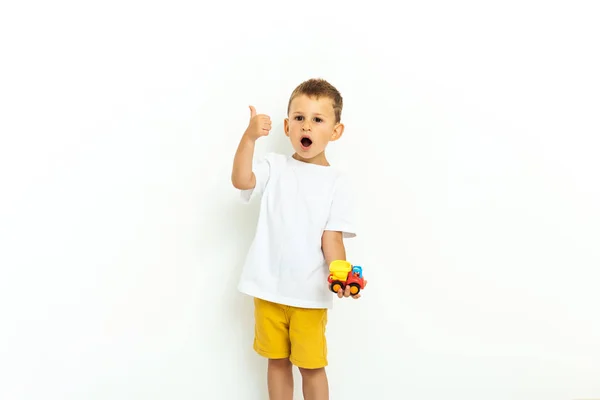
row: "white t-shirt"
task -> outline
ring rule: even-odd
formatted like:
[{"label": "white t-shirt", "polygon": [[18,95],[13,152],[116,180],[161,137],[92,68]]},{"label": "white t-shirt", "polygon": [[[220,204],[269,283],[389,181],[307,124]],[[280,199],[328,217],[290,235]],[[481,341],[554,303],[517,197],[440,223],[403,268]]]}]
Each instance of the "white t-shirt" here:
[{"label": "white t-shirt", "polygon": [[329,272],[321,246],[322,235],[325,230],[342,231],[345,238],[356,237],[352,205],[353,194],[344,174],[330,166],[322,166],[299,161],[290,156],[271,153],[259,162],[255,162],[253,168],[256,178],[255,188],[241,191],[242,201],[249,202],[255,197],[261,196],[260,212],[254,239],[247,255],[238,288],[242,293],[269,301],[291,306],[307,308],[332,308],[333,293],[329,291],[327,280]]}]

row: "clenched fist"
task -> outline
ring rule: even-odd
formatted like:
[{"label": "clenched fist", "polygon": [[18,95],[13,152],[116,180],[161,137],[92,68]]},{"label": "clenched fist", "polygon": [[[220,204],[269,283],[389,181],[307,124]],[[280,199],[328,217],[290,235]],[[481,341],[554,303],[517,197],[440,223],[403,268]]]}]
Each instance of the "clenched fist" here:
[{"label": "clenched fist", "polygon": [[271,129],[271,118],[267,115],[261,114],[257,114],[255,108],[249,105],[251,113],[249,124],[246,130],[245,135],[250,139],[254,141],[263,136],[268,135]]}]

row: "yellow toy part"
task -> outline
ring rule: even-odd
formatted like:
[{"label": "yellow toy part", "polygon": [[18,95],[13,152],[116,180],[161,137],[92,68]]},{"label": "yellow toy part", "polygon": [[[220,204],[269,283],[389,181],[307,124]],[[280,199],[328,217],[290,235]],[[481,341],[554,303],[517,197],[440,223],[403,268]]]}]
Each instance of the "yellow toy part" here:
[{"label": "yellow toy part", "polygon": [[347,280],[348,274],[352,269],[352,265],[348,262],[343,260],[336,260],[331,262],[329,269],[333,280],[344,282]]}]

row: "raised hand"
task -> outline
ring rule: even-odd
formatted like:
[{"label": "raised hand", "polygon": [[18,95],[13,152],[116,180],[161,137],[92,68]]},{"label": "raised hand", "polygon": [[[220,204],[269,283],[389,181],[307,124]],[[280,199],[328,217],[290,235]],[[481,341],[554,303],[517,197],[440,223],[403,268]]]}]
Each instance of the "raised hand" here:
[{"label": "raised hand", "polygon": [[257,114],[256,110],[253,106],[249,106],[251,114],[249,124],[245,132],[245,136],[254,141],[263,136],[267,136],[271,129],[271,120],[269,116],[264,114]]}]

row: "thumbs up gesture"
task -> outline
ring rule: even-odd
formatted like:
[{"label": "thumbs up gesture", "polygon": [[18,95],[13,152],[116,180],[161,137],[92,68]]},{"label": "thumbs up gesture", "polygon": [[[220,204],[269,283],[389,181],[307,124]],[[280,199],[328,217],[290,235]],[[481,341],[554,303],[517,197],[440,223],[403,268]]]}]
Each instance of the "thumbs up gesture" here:
[{"label": "thumbs up gesture", "polygon": [[251,114],[249,124],[244,134],[250,139],[254,141],[263,136],[268,135],[271,129],[271,118],[267,115],[261,114],[257,114],[256,110],[253,106],[249,106]]}]

